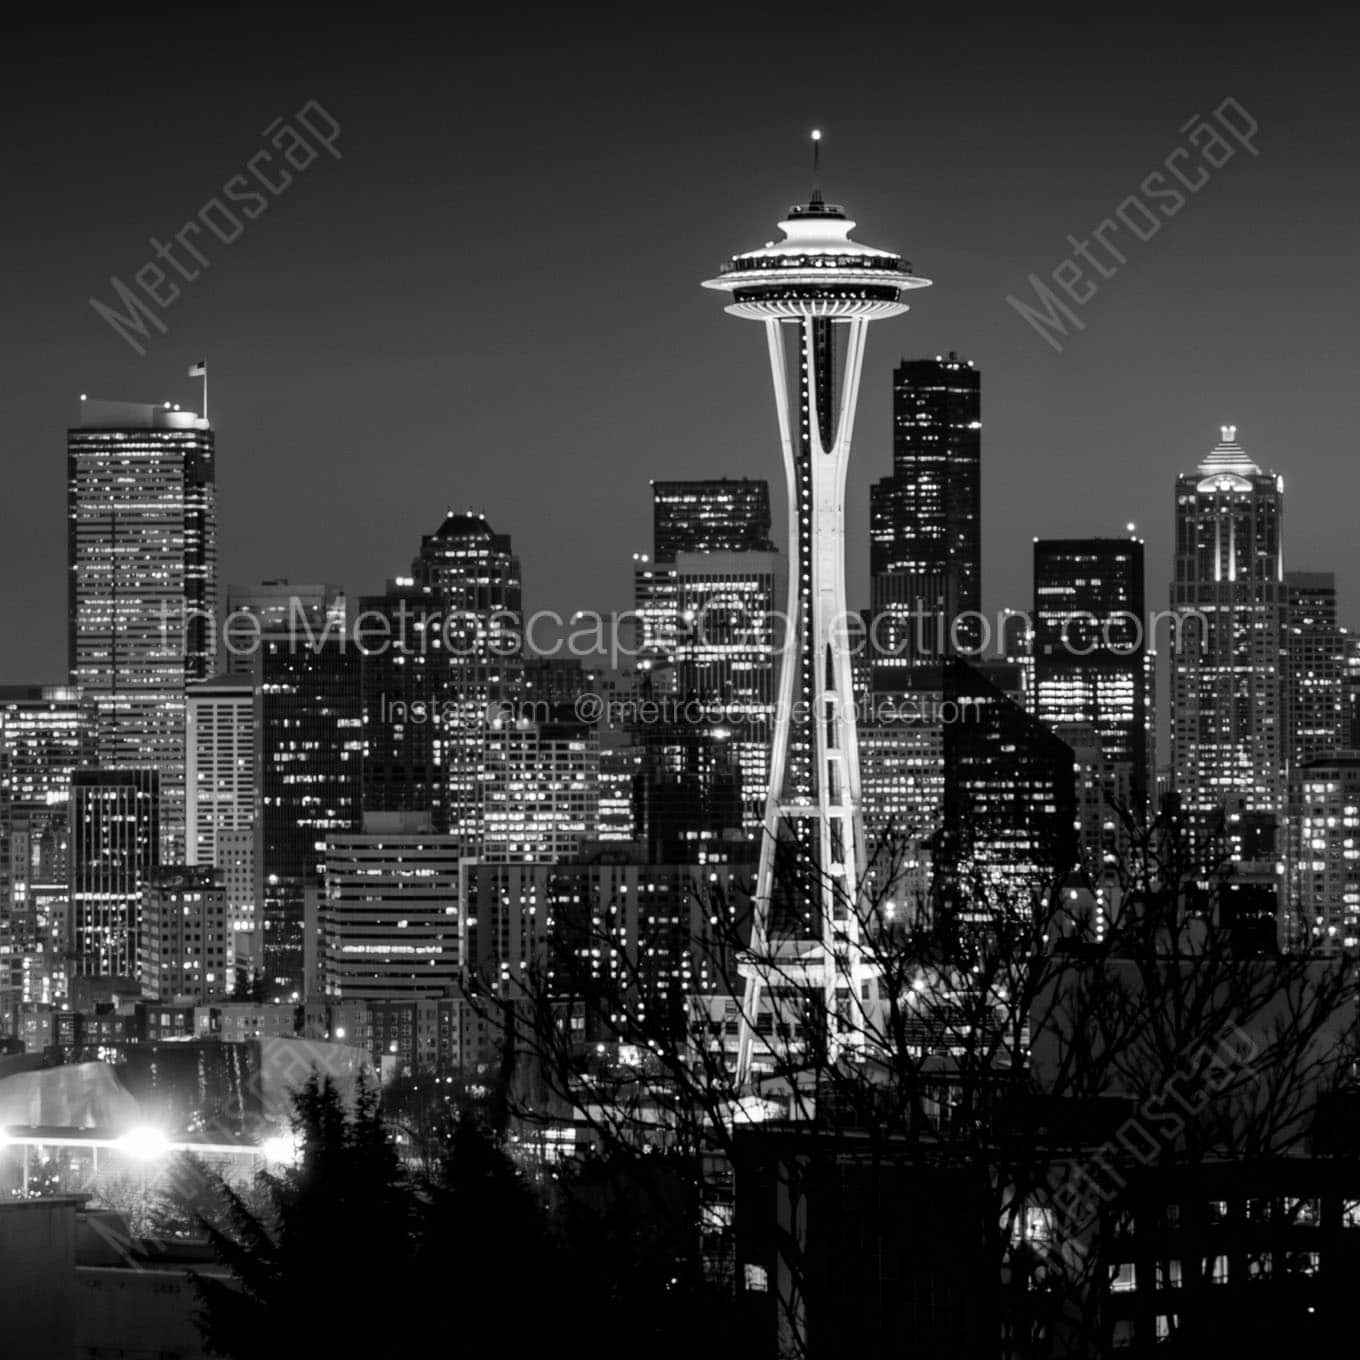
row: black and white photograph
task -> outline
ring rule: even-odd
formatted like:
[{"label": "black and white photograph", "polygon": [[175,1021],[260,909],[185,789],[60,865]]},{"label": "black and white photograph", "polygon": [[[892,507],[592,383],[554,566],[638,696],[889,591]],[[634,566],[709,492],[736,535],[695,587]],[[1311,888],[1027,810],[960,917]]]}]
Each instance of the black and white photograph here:
[{"label": "black and white photograph", "polygon": [[0,451],[0,1355],[6,1360],[525,1360],[1075,1360],[1184,1356],[1271,1360],[1347,1344],[1360,1285],[1360,179],[1359,23],[1348,13],[794,4],[784,7],[21,10],[8,20],[0,153]]}]

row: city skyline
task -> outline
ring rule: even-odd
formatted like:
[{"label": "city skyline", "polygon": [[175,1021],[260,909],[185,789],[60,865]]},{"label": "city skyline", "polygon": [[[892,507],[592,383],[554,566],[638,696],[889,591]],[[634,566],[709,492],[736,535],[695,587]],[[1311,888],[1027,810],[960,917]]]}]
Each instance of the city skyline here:
[{"label": "city skyline", "polygon": [[[483,512],[522,546],[526,592],[558,611],[627,606],[629,553],[642,549],[650,478],[763,474],[773,444],[762,412],[743,399],[757,364],[687,296],[688,280],[728,248],[763,204],[769,217],[807,191],[806,128],[825,128],[825,185],[945,285],[918,308],[911,342],[870,352],[848,500],[851,599],[867,601],[868,486],[889,471],[888,386],[896,359],[959,350],[987,371],[984,608],[1023,605],[1000,586],[1023,568],[1031,538],[1116,533],[1131,519],[1147,538],[1152,598],[1159,599],[1172,528],[1161,488],[1196,456],[1206,434],[1229,422],[1290,485],[1292,522],[1309,524],[1313,552],[1286,560],[1288,569],[1335,570],[1344,612],[1359,583],[1341,501],[1327,492],[1353,423],[1343,364],[1355,326],[1337,234],[1315,223],[1348,220],[1347,189],[1327,172],[1352,96],[1329,78],[1338,56],[1302,32],[1263,52],[1246,31],[1205,31],[1193,55],[1164,53],[1161,28],[1128,27],[1128,58],[1102,73],[1101,100],[1086,101],[1095,73],[1072,65],[1073,41],[1038,27],[1004,55],[990,46],[872,78],[862,101],[833,117],[836,78],[814,99],[767,75],[765,113],[737,119],[731,95],[677,127],[636,113],[643,83],[608,43],[582,57],[581,80],[596,96],[570,95],[552,70],[517,115],[495,130],[476,115],[479,76],[449,93],[421,61],[395,105],[354,104],[356,38],[342,28],[327,40],[324,65],[290,48],[255,55],[250,117],[220,111],[145,129],[160,175],[77,240],[60,223],[72,194],[112,190],[105,132],[82,119],[75,176],[37,163],[36,151],[85,109],[84,54],[58,64],[68,97],[20,163],[39,189],[18,207],[20,227],[52,214],[19,288],[5,360],[19,398],[10,431],[26,491],[0,510],[11,554],[0,597],[26,614],[32,661],[6,660],[2,678],[18,684],[61,677],[60,558],[49,538],[61,500],[55,451],[78,394],[197,405],[197,384],[177,376],[205,353],[213,366],[212,420],[221,435],[222,581],[341,579],[352,595],[376,592],[409,541],[411,497]],[[323,154],[237,243],[206,248],[212,263],[163,316],[167,327],[140,358],[88,305],[148,257],[147,237],[164,238],[246,162],[265,126],[316,99],[342,127],[338,160]],[[1055,354],[1005,300],[1051,270],[1186,137],[1181,126],[1231,96],[1260,123],[1259,157],[1240,152],[1079,311],[1082,324]],[[574,260],[641,267],[661,284],[653,324],[642,325],[622,299],[567,277],[544,277],[543,230]],[[713,358],[706,411],[673,400],[686,339]],[[699,25],[647,71],[661,94],[677,90],[702,34]],[[1066,92],[990,113],[1043,70],[1062,68]],[[458,242],[456,204],[467,196],[489,204],[496,229]],[[562,554],[553,525],[594,514],[624,528],[614,535],[574,535]],[[194,76],[212,89],[228,80],[236,50],[227,38]],[[387,268],[399,241],[425,288],[416,299]],[[588,380],[585,366],[613,367],[632,358],[626,393]],[[959,28],[937,22],[921,47],[958,54]],[[567,341],[585,306],[601,319],[586,347]],[[570,185],[589,174],[591,210],[568,209]],[[1158,52],[1165,81],[1149,92],[1138,63]],[[1282,97],[1300,67],[1310,70],[1309,98]],[[615,180],[588,169],[606,150],[625,172]],[[385,37],[386,54],[411,59],[408,38]],[[186,78],[170,66],[168,99],[177,104]],[[516,398],[531,371],[542,399]],[[1057,505],[1045,489],[1055,479],[1070,493]],[[133,122],[151,113],[130,90]],[[113,33],[100,61],[122,50]]]}]

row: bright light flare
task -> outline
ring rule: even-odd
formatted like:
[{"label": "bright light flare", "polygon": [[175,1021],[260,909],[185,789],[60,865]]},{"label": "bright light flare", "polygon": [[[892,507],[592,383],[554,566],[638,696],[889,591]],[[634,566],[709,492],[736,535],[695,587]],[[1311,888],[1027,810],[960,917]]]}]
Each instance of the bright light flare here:
[{"label": "bright light flare", "polygon": [[148,1161],[165,1156],[170,1150],[169,1140],[162,1131],[153,1127],[142,1127],[131,1131],[117,1140],[116,1145],[120,1150],[139,1160]]}]

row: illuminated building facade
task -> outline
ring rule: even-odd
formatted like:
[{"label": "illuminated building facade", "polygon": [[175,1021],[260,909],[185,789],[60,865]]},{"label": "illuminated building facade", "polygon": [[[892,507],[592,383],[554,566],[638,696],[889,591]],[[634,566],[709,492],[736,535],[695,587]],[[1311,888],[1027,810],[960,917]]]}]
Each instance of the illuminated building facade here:
[{"label": "illuminated building facade", "polygon": [[981,496],[980,492],[981,378],[973,364],[952,352],[946,356],[902,361],[893,374],[893,474],[875,483],[871,495],[871,573],[876,657],[874,687],[883,693],[913,688],[913,670],[937,664],[957,649],[967,657],[981,654]]},{"label": "illuminated building facade", "polygon": [[347,603],[343,591],[332,585],[290,582],[286,579],[273,579],[254,584],[228,586],[225,613],[217,620],[220,641],[218,669],[232,677],[253,678],[258,640],[264,636],[285,636],[295,633],[321,638],[329,631],[343,631],[346,623]]},{"label": "illuminated building facade", "polygon": [[70,892],[72,968],[77,975],[89,977],[135,978],[138,968],[143,887],[161,861],[159,770],[77,769],[71,776],[71,847]]},{"label": "illuminated building facade", "polygon": [[973,666],[956,659],[945,663],[944,701],[957,707],[958,720],[944,724],[944,827],[937,841],[937,885],[947,892],[961,888],[965,903],[973,897],[972,885],[981,884],[989,896],[972,908],[984,912],[1001,905],[1025,905],[1065,880],[1077,856],[1075,762],[1073,749]]},{"label": "illuminated building facade", "polygon": [[438,633],[448,657],[448,697],[442,708],[441,754],[448,830],[462,837],[466,853],[478,854],[482,843],[484,802],[480,789],[484,756],[495,711],[502,705],[515,702],[522,692],[523,618],[521,567],[508,535],[495,534],[482,514],[450,512],[435,533],[424,537],[411,571],[412,584],[436,598],[442,615]]},{"label": "illuminated building facade", "polygon": [[495,720],[486,736],[479,787],[480,858],[490,861],[557,862],[571,858],[597,834],[600,793],[599,770],[600,760],[599,737],[593,727],[579,722],[552,723]]},{"label": "illuminated building facade", "polygon": [[653,550],[656,563],[674,562],[680,553],[775,552],[770,536],[772,517],[768,482],[762,479],[720,479],[681,481],[653,481]]},{"label": "illuminated building facade", "polygon": [[1282,665],[1284,749],[1291,771],[1327,755],[1346,744],[1345,689],[1350,638],[1337,622],[1337,599],[1335,577],[1330,573],[1287,571],[1284,576]]},{"label": "illuminated building facade", "polygon": [[294,637],[266,637],[258,653],[256,734],[259,813],[256,828],[256,874],[265,1000],[300,1001],[303,995],[303,929],[307,894],[319,892],[327,835],[358,831],[361,823],[363,732],[359,649],[337,638],[314,646]]},{"label": "illuminated building facade", "polygon": [[867,863],[874,876],[874,893],[894,903],[894,913],[924,900],[929,884],[930,862],[929,843],[942,824],[944,799],[943,724],[939,721],[938,694],[932,697],[921,692],[916,696],[921,702],[919,713],[909,713],[900,721],[861,726],[858,731]]},{"label": "illuminated building facade", "polygon": [[1287,942],[1292,949],[1329,951],[1360,949],[1360,756],[1353,752],[1336,752],[1302,764],[1293,776],[1295,814],[1290,825],[1293,909],[1289,912]]},{"label": "illuminated building facade", "polygon": [[1236,427],[1224,426],[1221,441],[1193,472],[1177,480],[1175,574],[1171,594],[1173,625],[1171,644],[1171,760],[1173,785],[1198,842],[1206,843],[1230,799],[1241,799],[1251,811],[1282,812],[1284,752],[1281,712],[1281,623],[1284,592],[1282,553],[1283,481],[1261,470],[1236,440]]},{"label": "illuminated building facade", "polygon": [[327,836],[325,852],[325,888],[320,907],[320,962],[325,996],[337,1001],[429,998],[451,994],[460,980],[459,849],[457,838],[433,833],[428,817],[400,813],[367,814],[363,833]]},{"label": "illuminated building facade", "polygon": [[71,685],[80,689],[91,707],[93,761],[103,769],[155,769],[164,806],[158,823],[164,859],[182,863],[185,843],[185,686],[212,673],[216,562],[216,510],[214,436],[206,421],[192,412],[164,407],[88,400],[82,403],[81,425],[68,431],[69,672]]},{"label": "illuminated building facade", "polygon": [[1136,539],[1101,538],[1073,540],[1037,540],[1034,545],[1034,615],[1035,715],[1062,737],[1071,725],[1092,728],[1105,761],[1127,767],[1127,783],[1134,813],[1147,805],[1149,773],[1149,705],[1143,543]]},{"label": "illuminated building facade", "polygon": [[145,887],[143,917],[141,982],[144,996],[163,1002],[203,1004],[226,995],[233,943],[230,913],[221,872],[209,866],[163,866],[152,871]]},{"label": "illuminated building facade", "polygon": [[11,1016],[14,1004],[24,1002],[50,1003],[65,992],[64,940],[69,888],[69,826],[71,775],[83,759],[84,727],[78,692],[64,687],[0,686],[0,894],[0,1027]]},{"label": "illuminated building facade", "polygon": [[776,974],[794,997],[817,991],[834,1053],[856,1028],[853,1013],[874,984],[863,973],[859,892],[865,861],[844,571],[844,497],[854,416],[869,321],[904,313],[903,293],[927,285],[899,255],[851,242],[852,220],[815,190],[809,203],[792,208],[779,226],[784,240],[736,255],[707,286],[730,295],[729,313],[760,322],[765,329],[787,485],[789,589],[753,933],[745,982],[745,1018],[736,1065],[743,1079],[756,1056],[755,1019],[767,984]]},{"label": "illuminated building facade", "polygon": [[256,907],[255,840],[257,785],[256,698],[253,684],[225,677],[191,687],[186,693],[187,740],[186,751],[187,866],[213,868],[221,874],[232,938],[228,967],[233,976],[237,966],[258,968],[261,960]]}]

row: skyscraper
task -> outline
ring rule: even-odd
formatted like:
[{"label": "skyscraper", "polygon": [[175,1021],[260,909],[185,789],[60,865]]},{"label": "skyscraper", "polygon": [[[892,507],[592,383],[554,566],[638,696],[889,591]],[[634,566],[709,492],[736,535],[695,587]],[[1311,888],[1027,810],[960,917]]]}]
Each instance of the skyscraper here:
[{"label": "skyscraper", "polygon": [[457,839],[432,832],[429,819],[416,814],[387,812],[366,815],[363,833],[335,833],[325,839],[325,891],[320,910],[321,966],[325,995],[336,1000],[422,998],[451,994],[460,980],[459,853]]},{"label": "skyscraper", "polygon": [[253,677],[255,655],[261,636],[311,632],[318,639],[330,630],[343,630],[346,623],[347,602],[343,591],[338,586],[319,584],[294,584],[285,579],[273,579],[254,584],[228,586],[226,612],[218,619],[219,639],[222,644],[219,669],[231,676]]},{"label": "skyscraper", "polygon": [[225,995],[232,948],[232,936],[226,892],[220,871],[208,866],[164,866],[151,872],[144,890],[141,979],[143,995],[159,1001],[202,1004]]},{"label": "skyscraper", "polygon": [[440,639],[448,658],[447,697],[442,704],[442,756],[449,831],[462,837],[468,854],[479,854],[483,829],[479,781],[492,719],[502,704],[515,702],[521,692],[523,653],[523,618],[521,568],[508,535],[494,533],[483,514],[449,512],[435,533],[425,536],[411,570],[413,585],[432,594],[441,612]]},{"label": "skyscraper", "polygon": [[872,606],[876,622],[875,688],[886,691],[914,688],[913,670],[936,664],[957,648],[966,655],[976,655],[981,643],[981,607],[980,374],[973,364],[952,352],[932,359],[903,360],[893,374],[893,474],[875,483],[871,495],[871,550]]},{"label": "skyscraper", "polygon": [[1036,540],[1034,547],[1034,606],[1033,610],[1036,716],[1062,737],[1069,726],[1090,726],[1106,762],[1125,767],[1136,813],[1147,803],[1149,775],[1148,742],[1149,708],[1143,543],[1137,539],[1098,538],[1071,540]]},{"label": "skyscraper", "polygon": [[74,972],[82,976],[134,978],[139,966],[142,894],[152,872],[161,862],[159,771],[79,769],[71,777],[71,942]]},{"label": "skyscraper", "polygon": [[206,421],[191,412],[167,407],[87,400],[82,403],[80,426],[68,432],[69,667],[71,684],[81,689],[92,708],[94,762],[104,769],[155,769],[164,806],[158,823],[165,859],[181,862],[184,854],[185,685],[211,673],[216,564],[215,439]]},{"label": "skyscraper", "polygon": [[1236,441],[1236,427],[1223,426],[1221,440],[1194,471],[1177,479],[1175,574],[1172,586],[1171,695],[1172,780],[1193,833],[1203,846],[1230,800],[1241,800],[1244,811],[1280,812],[1284,753],[1280,674],[1281,619],[1284,590],[1282,555],[1283,480],[1262,470]]},{"label": "skyscraper", "polygon": [[1338,623],[1335,576],[1331,573],[1289,571],[1284,574],[1282,670],[1283,751],[1292,771],[1345,745],[1346,732],[1344,691],[1348,656],[1348,636]]},{"label": "skyscraper", "polygon": [[659,563],[674,562],[678,553],[739,552],[774,552],[770,534],[772,519],[768,481],[761,479],[720,479],[685,481],[652,481],[654,559]]},{"label": "skyscraper", "polygon": [[[737,1064],[740,1077],[750,1071],[755,1033],[752,1022],[774,958],[785,979],[790,964],[806,986],[820,992],[830,1030],[826,1041],[837,1052],[854,1026],[851,1012],[868,993],[858,943],[861,876],[865,862],[844,572],[844,491],[868,322],[904,313],[903,292],[928,285],[899,255],[851,242],[854,223],[816,189],[807,205],[793,207],[780,225],[783,241],[736,255],[707,286],[730,294],[729,313],[764,324],[787,480],[789,586],[765,828],[761,851],[745,1012]],[[776,846],[782,842],[782,859],[799,861],[797,895],[776,882]],[[801,935],[796,945],[775,918],[784,913]],[[791,375],[785,333],[791,332],[797,349]]]},{"label": "skyscraper", "polygon": [[260,796],[256,836],[256,900],[261,929],[266,1000],[303,999],[303,931],[308,893],[319,894],[328,834],[358,831],[361,824],[363,733],[359,650],[341,638],[312,646],[297,637],[266,637],[258,653],[257,766]]},{"label": "skyscraper", "polygon": [[260,966],[260,950],[255,868],[255,834],[257,787],[256,699],[253,683],[226,677],[190,687],[187,693],[187,759],[186,774],[187,842],[186,866],[214,868],[221,874],[231,936],[228,968]]},{"label": "skyscraper", "polygon": [[83,728],[78,692],[68,688],[29,686],[0,686],[0,1027],[10,1019],[15,1002],[49,1002],[64,988],[64,938],[69,890],[69,826],[71,778],[83,755]]}]

